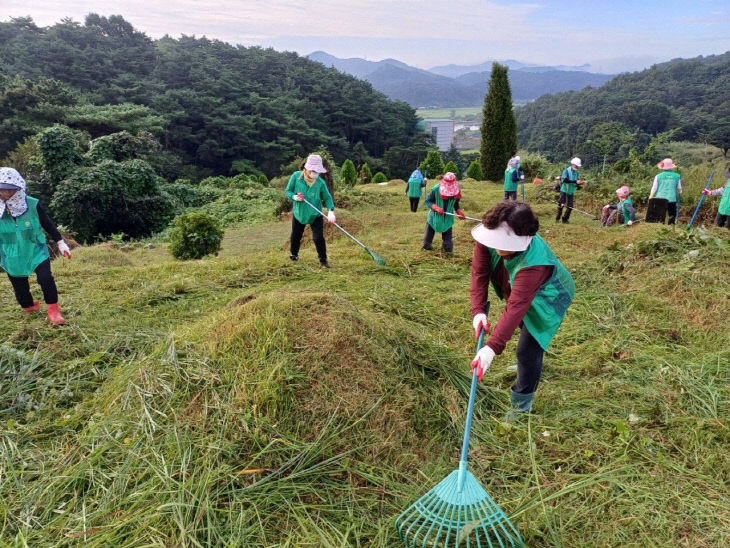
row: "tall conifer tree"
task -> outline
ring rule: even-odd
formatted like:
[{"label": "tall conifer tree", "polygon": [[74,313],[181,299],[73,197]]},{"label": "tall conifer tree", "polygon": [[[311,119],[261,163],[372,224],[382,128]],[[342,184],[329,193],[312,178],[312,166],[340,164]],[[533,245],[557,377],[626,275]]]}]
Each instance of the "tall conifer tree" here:
[{"label": "tall conifer tree", "polygon": [[495,62],[492,68],[488,92],[485,98],[483,109],[483,119],[481,127],[481,134],[480,161],[484,177],[488,180],[501,181],[503,177],[505,167],[509,159],[517,152],[517,139],[516,120],[513,109],[511,91],[507,75],[508,68]]}]

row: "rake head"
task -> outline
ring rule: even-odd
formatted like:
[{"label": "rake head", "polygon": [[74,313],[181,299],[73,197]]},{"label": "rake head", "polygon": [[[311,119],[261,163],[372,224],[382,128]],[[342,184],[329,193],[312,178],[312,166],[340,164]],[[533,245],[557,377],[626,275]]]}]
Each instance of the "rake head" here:
[{"label": "rake head", "polygon": [[369,249],[367,249],[367,250],[377,264],[382,266],[386,265],[386,261],[376,253]]},{"label": "rake head", "polygon": [[502,548],[524,546],[520,534],[504,513],[471,473],[464,468],[453,472],[407,509],[396,520],[396,527],[400,537],[407,547],[434,548],[449,547],[486,548],[498,547]]}]

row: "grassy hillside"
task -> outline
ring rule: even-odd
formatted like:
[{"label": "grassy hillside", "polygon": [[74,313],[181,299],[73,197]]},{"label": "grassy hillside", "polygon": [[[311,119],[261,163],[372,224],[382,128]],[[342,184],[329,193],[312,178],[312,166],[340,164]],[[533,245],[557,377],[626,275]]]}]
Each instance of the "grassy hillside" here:
[{"label": "grassy hillside", "polygon": [[[303,247],[298,264],[289,263],[285,249],[290,225],[280,221],[228,232],[220,256],[190,263],[173,261],[162,244],[122,247],[103,245],[75,250],[73,260],[53,263],[68,326],[51,329],[40,315],[26,320],[12,301],[9,281],[0,277],[4,298],[0,313],[6,341],[0,346],[0,546],[398,546],[393,523],[397,514],[457,466],[469,382],[468,363],[475,350],[467,299],[472,245],[468,223],[457,222],[454,255],[420,251],[426,212],[410,213],[401,185],[370,186],[359,191],[349,211],[339,210],[340,221],[389,262],[382,268],[349,240],[328,229],[329,271],[320,271],[311,241]],[[542,232],[577,280],[577,296],[548,354],[533,414],[511,428],[502,423],[513,373],[514,343],[494,362],[479,391],[469,467],[533,546],[720,546],[730,544],[729,446],[730,378],[728,336],[730,232],[716,229],[691,233],[642,223],[630,228],[605,228],[576,213],[568,226],[552,223],[553,206],[536,200],[530,188],[528,198],[541,216]],[[477,217],[503,194],[499,185],[465,182],[463,209]],[[503,307],[494,299],[493,319]]]}]

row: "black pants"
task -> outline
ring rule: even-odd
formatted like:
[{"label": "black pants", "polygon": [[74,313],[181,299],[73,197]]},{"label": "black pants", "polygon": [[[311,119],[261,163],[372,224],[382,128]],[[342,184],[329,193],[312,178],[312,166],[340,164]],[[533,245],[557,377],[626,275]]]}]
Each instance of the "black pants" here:
[{"label": "black pants", "polygon": [[[46,304],[56,304],[58,301],[58,296],[57,287],[51,271],[50,259],[46,259],[36,267],[35,272],[38,283],[41,287]],[[14,291],[17,302],[24,308],[31,307],[34,303],[30,290],[29,281],[29,277],[16,277],[8,275],[10,281]]]},{"label": "black pants", "polygon": [[716,226],[721,227],[725,227],[730,230],[730,215],[725,215],[718,213],[716,217],[714,222]]},{"label": "black pants", "polygon": [[675,224],[678,212],[677,209],[677,202],[668,202],[667,206],[667,210],[668,218],[667,224]]},{"label": "black pants", "polygon": [[411,212],[417,212],[418,206],[420,199],[421,198],[415,197],[417,198],[409,197],[410,204],[410,208]]},{"label": "black pants", "polygon": [[563,222],[568,222],[569,218],[571,214],[574,203],[574,194],[568,194],[564,192],[560,192],[556,217],[556,221],[560,220],[564,204],[568,206],[567,207],[565,213],[562,217]]},{"label": "black pants", "polygon": [[[452,236],[453,232],[451,227],[442,233],[442,246],[444,251],[451,252],[453,251],[453,240]],[[431,249],[433,240],[435,236],[435,231],[431,225],[427,222],[426,225],[426,229],[422,247],[425,249]]]},{"label": "black pants", "polygon": [[511,199],[515,201],[517,200],[517,191],[504,191],[504,196],[503,200],[505,201],[509,201]]},{"label": "black pants", "polygon": [[541,377],[544,351],[537,341],[523,325],[522,328],[516,351],[518,364],[517,367],[517,377],[512,387],[513,392],[523,394],[530,394],[536,391],[538,385]]},{"label": "black pants", "polygon": [[[327,262],[326,244],[323,233],[323,217],[319,216],[310,225],[315,245],[320,262]],[[292,233],[290,239],[290,253],[294,256],[298,256],[301,243],[301,239],[306,225],[301,223],[293,216],[292,219]]]}]

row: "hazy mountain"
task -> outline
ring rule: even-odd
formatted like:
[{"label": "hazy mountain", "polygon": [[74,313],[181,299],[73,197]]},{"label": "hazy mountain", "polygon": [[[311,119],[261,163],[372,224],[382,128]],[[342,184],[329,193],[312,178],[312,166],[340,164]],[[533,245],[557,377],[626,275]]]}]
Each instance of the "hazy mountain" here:
[{"label": "hazy mountain", "polygon": [[[415,107],[431,106],[440,107],[476,106],[482,105],[491,73],[492,61],[470,66],[449,65],[428,70],[413,67],[394,59],[387,59],[375,62],[357,58],[341,59],[321,51],[310,53],[307,58],[370,82],[376,90],[380,91],[392,99],[404,101]],[[512,88],[513,100],[520,102],[531,101],[544,94],[583,89],[587,86],[599,87],[613,76],[580,71],[576,66],[569,71],[548,67],[530,65],[512,60],[502,62],[511,69],[508,74]]]},{"label": "hazy mountain", "polygon": [[[553,66],[549,66],[529,64],[514,60],[498,60],[497,62],[507,67],[512,71],[537,72],[566,71],[591,72],[591,67],[588,63],[578,66],[569,66],[563,65]],[[428,70],[433,73],[452,78],[456,78],[470,73],[491,72],[492,66],[494,59],[489,61],[475,65],[460,65],[452,64],[434,67]]]}]

